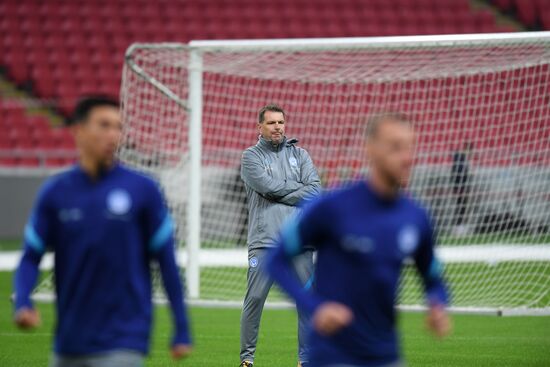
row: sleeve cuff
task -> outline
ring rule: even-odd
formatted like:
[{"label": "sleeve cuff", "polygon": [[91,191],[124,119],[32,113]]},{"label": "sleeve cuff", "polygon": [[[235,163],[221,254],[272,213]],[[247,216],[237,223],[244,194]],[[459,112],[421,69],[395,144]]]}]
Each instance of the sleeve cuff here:
[{"label": "sleeve cuff", "polygon": [[17,295],[15,298],[15,313],[16,313],[23,308],[27,308],[32,309],[34,308],[34,306],[30,298],[24,299],[19,301]]},{"label": "sleeve cuff", "polygon": [[426,297],[427,302],[428,306],[444,305],[445,307],[448,303],[448,298],[447,293],[444,288],[440,287],[436,288],[438,289],[434,289],[427,292]]},{"label": "sleeve cuff", "polygon": [[185,332],[181,331],[183,332],[178,332],[174,337],[172,341],[172,346],[179,344],[191,345],[192,343],[191,339],[188,332]]}]

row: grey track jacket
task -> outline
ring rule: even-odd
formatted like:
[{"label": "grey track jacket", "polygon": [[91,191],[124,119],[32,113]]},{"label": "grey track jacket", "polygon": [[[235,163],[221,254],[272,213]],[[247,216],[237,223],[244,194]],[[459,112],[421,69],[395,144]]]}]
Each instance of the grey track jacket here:
[{"label": "grey track jacket", "polygon": [[248,249],[254,249],[274,246],[279,231],[285,220],[297,210],[297,204],[303,200],[319,194],[321,190],[321,183],[316,169],[307,151],[296,146],[297,140],[289,140],[285,139],[279,145],[275,146],[260,136],[258,143],[243,152],[241,166],[241,177],[245,184],[248,202],[249,217],[248,222]]}]

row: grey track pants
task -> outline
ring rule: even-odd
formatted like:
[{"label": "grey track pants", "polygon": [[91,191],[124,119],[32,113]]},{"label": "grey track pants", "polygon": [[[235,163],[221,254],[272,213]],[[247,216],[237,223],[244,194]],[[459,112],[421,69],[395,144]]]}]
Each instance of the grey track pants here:
[{"label": "grey track pants", "polygon": [[86,356],[62,356],[54,354],[50,363],[50,367],[143,367],[144,363],[144,356],[139,352],[127,350],[114,350],[108,352]]},{"label": "grey track pants", "polygon": [[[241,345],[240,360],[253,362],[257,344],[260,321],[265,301],[273,282],[268,276],[266,272],[266,262],[269,249],[254,249],[249,251],[249,267],[247,279],[248,281],[247,291],[245,296],[241,318]],[[298,277],[306,287],[311,286],[313,275],[313,251],[308,251],[296,257],[294,261],[294,266]],[[306,337],[309,320],[307,316],[298,310],[298,357],[301,362],[307,362],[307,354]]]}]

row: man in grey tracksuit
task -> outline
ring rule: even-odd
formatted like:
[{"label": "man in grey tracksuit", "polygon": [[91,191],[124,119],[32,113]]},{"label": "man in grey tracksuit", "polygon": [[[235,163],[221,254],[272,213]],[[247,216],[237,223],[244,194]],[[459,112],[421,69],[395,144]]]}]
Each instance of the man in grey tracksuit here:
[{"label": "man in grey tracksuit", "polygon": [[[321,187],[319,176],[307,151],[296,146],[297,140],[285,138],[285,114],[282,108],[276,105],[268,105],[260,110],[258,126],[260,134],[258,143],[244,151],[241,164],[241,176],[245,184],[247,194],[249,215],[248,226],[248,254],[249,264],[247,292],[244,301],[241,320],[241,366],[252,366],[254,359],[261,315],[266,298],[273,283],[264,270],[268,249],[274,246],[279,231],[283,222],[296,212],[299,203],[320,193]],[[295,269],[305,287],[310,287],[313,280],[313,251],[309,250],[296,259]],[[307,358],[305,342],[305,332],[308,320],[307,316],[298,311],[299,321],[298,330],[299,352],[299,361],[303,366],[307,366]]]}]

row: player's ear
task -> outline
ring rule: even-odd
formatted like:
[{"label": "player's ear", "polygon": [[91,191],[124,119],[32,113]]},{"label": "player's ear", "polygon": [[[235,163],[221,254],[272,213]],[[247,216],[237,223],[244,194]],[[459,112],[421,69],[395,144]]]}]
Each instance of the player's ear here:
[{"label": "player's ear", "polygon": [[76,141],[77,141],[82,132],[84,125],[83,123],[72,123],[74,124],[70,124],[67,128],[75,140]]}]

